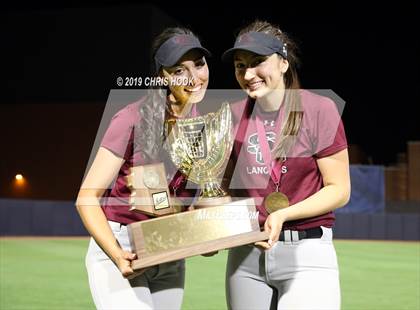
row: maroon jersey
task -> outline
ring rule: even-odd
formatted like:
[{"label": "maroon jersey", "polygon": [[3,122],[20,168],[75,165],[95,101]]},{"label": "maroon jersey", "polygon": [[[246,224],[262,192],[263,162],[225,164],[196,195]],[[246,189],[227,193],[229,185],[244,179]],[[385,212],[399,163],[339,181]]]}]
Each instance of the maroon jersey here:
[{"label": "maroon jersey", "polygon": [[[112,118],[100,145],[124,160],[117,177],[112,187],[104,194],[105,202],[101,205],[107,219],[124,224],[129,224],[138,221],[149,219],[150,217],[144,214],[133,211],[130,211],[129,198],[131,192],[126,183],[126,176],[130,173],[129,169],[134,165],[140,165],[151,164],[152,162],[148,161],[142,157],[140,152],[134,151],[134,127],[142,121],[139,109],[144,100],[141,100],[128,105],[115,114]],[[182,175],[176,172],[176,170],[170,162],[169,158],[157,158],[156,162],[164,162],[168,175],[169,190],[173,193],[173,186],[178,187],[176,192],[178,197],[194,197],[196,190],[194,188],[186,190]]]},{"label": "maroon jersey", "polygon": [[[282,165],[276,165],[280,173],[279,191],[287,196],[291,206],[307,198],[320,190],[323,186],[322,176],[317,165],[317,159],[329,156],[347,148],[347,143],[343,125],[335,103],[330,99],[304,90],[299,91],[302,104],[303,117],[300,129],[293,146],[286,157]],[[280,122],[284,122],[284,105],[282,104],[279,111],[271,112],[264,112],[258,104],[249,99],[233,104],[232,109],[234,117],[236,137],[234,149],[232,155],[236,164],[230,185],[230,189],[239,188],[245,189],[248,196],[254,198],[259,214],[259,222],[262,227],[268,215],[263,206],[263,200],[267,195],[276,190],[276,185],[271,178],[269,169],[264,161],[259,142],[256,121],[263,123],[267,140],[270,148],[274,145],[278,134],[274,128],[281,128]],[[333,212],[318,216],[284,223],[284,229],[301,230],[319,226],[332,227],[335,219]]]}]

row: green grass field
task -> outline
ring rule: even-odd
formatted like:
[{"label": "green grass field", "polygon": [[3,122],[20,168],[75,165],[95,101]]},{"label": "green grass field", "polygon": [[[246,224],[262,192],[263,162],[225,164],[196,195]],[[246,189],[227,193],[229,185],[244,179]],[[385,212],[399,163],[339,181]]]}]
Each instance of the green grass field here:
[{"label": "green grass field", "polygon": [[[84,257],[87,247],[88,239],[0,239],[0,310],[20,309],[95,309],[91,299],[84,267]],[[366,310],[375,309],[390,309],[394,310],[407,309],[420,310],[420,243],[407,242],[335,241],[341,271],[342,308]],[[187,260],[187,275],[183,309],[226,309],[224,293],[224,271],[227,252],[224,251],[213,257],[195,257]]]}]

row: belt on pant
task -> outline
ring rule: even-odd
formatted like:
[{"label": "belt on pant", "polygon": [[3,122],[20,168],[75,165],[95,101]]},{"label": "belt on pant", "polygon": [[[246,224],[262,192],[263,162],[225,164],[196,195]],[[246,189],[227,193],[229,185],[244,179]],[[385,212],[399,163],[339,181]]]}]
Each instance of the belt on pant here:
[{"label": "belt on pant", "polygon": [[114,225],[114,227],[116,226],[120,228],[123,226],[128,226],[125,224],[114,221],[108,220],[108,221],[111,226]]},{"label": "belt on pant", "polygon": [[321,238],[323,234],[322,228],[320,227],[314,227],[316,228],[312,228],[305,230],[300,231],[288,230],[282,230],[279,237],[279,241],[298,241],[304,239],[317,238]]}]

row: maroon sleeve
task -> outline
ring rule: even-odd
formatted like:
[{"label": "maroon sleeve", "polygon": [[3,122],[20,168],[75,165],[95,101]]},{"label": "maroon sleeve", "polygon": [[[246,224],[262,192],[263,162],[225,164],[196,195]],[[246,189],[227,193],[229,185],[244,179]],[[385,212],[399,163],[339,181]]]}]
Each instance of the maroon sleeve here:
[{"label": "maroon sleeve", "polygon": [[347,148],[347,142],[343,124],[341,117],[334,102],[328,98],[323,98],[319,103],[316,120],[317,120],[314,128],[313,143],[315,157],[318,158],[329,156]]},{"label": "maroon sleeve", "polygon": [[131,110],[134,109],[130,106],[127,106],[114,115],[111,120],[108,128],[102,140],[101,145],[123,159],[126,152],[127,148],[130,142],[136,121],[134,116],[137,115]]}]

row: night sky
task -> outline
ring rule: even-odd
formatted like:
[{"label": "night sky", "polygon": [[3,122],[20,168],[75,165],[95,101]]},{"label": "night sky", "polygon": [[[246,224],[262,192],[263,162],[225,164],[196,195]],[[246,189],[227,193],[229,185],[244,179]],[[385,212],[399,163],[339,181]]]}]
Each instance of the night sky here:
[{"label": "night sky", "polygon": [[[189,5],[185,2],[155,5],[137,2],[93,1],[52,4],[41,0],[32,5],[18,1],[1,12],[2,80],[0,114],[3,145],[0,166],[0,197],[28,197],[42,199],[74,199],[83,176],[95,136],[110,89],[116,88],[117,76],[150,76],[149,50],[151,39],[165,27],[180,24],[191,28],[202,39],[202,43],[212,51],[213,57],[209,60],[211,88],[237,88],[232,67],[220,61],[220,54],[233,45],[236,30],[257,18],[276,23],[300,44],[302,66],[298,69],[304,89],[331,89],[346,101],[343,118],[349,143],[359,145],[374,164],[390,165],[397,160],[397,153],[405,151],[407,141],[420,140],[419,103],[419,55],[418,10],[412,5],[399,2],[371,7],[353,2],[320,5],[288,4],[292,1],[258,2],[253,7],[249,4],[233,4],[228,7],[203,2]],[[26,194],[16,192],[12,186],[13,176],[20,171],[29,179]]]}]

